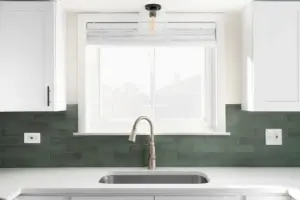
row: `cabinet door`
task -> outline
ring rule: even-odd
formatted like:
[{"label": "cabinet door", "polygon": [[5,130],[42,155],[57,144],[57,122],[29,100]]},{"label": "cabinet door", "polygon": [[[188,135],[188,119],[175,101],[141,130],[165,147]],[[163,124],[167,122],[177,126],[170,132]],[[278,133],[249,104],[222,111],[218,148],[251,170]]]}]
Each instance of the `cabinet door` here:
[{"label": "cabinet door", "polygon": [[157,196],[156,195],[155,200],[240,200],[241,198],[237,196],[215,196],[211,195],[213,196]]},{"label": "cabinet door", "polygon": [[299,58],[299,11],[291,6],[284,6],[280,4],[273,3],[269,4],[258,3],[254,8],[253,17],[253,57],[254,67],[253,71],[254,75],[253,79],[254,89],[254,100],[255,110],[260,111],[300,111],[300,81]]},{"label": "cabinet door", "polygon": [[0,4],[0,87],[1,94],[0,103],[0,111],[46,111],[51,109],[47,103],[48,97],[47,87],[51,81],[53,74],[51,67],[53,68],[53,49],[54,43],[53,39],[54,35],[53,3],[33,2],[19,2],[2,1]]},{"label": "cabinet door", "polygon": [[72,197],[72,200],[154,200],[154,197],[152,196],[101,196],[97,197]]}]

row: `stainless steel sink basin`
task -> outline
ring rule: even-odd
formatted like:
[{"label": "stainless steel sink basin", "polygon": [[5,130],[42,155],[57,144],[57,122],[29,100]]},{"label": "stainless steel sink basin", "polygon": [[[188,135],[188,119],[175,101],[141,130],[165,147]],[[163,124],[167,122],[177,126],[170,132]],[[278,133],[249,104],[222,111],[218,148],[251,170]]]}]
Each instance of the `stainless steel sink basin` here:
[{"label": "stainless steel sink basin", "polygon": [[201,184],[208,183],[208,179],[205,175],[199,174],[185,173],[179,174],[181,173],[175,173],[171,174],[167,173],[147,173],[143,174],[113,174],[105,176],[102,177],[99,182],[101,183],[110,184]]}]

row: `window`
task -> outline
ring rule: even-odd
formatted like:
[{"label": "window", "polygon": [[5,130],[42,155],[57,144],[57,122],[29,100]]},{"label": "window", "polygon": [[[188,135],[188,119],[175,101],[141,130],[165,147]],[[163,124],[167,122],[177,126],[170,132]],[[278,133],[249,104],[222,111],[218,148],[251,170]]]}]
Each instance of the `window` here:
[{"label": "window", "polygon": [[[99,30],[91,32],[82,31],[87,36],[85,42],[79,44],[80,52],[85,55],[82,64],[85,67],[79,68],[79,116],[80,132],[110,135],[115,134],[128,134],[136,118],[140,116],[150,116],[155,126],[155,134],[211,134],[216,131],[225,133],[224,126],[224,119],[225,103],[223,107],[216,98],[220,93],[217,89],[221,82],[216,72],[218,60],[218,45],[207,44],[204,42],[214,38],[215,31],[206,30],[194,37],[189,36],[187,41],[184,34],[176,41],[176,45],[170,45],[160,41],[155,45],[140,37],[134,37],[134,45],[130,44],[128,37],[123,42],[119,34],[117,42],[114,37],[109,36],[110,40],[102,39],[110,35],[105,30],[105,37],[99,34]],[[147,124],[141,123],[138,132],[149,132]],[[92,23],[89,27],[98,28],[98,24]],[[122,31],[127,28],[122,23]],[[89,23],[85,17],[84,24]],[[199,44],[193,40],[199,41],[203,39]],[[134,24],[130,24],[131,31]],[[197,37],[201,34],[206,37]],[[183,23],[179,23],[181,28]],[[186,32],[187,26],[184,26]],[[179,41],[183,43],[178,45]]]}]

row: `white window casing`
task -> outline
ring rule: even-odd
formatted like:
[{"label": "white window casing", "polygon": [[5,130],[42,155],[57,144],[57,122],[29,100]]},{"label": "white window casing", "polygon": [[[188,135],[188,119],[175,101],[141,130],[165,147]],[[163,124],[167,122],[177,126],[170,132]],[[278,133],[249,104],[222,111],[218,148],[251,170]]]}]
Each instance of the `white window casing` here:
[{"label": "white window casing", "polygon": [[[99,91],[99,60],[95,59],[88,59],[98,57],[100,52],[94,51],[86,51],[86,46],[93,44],[126,46],[130,45],[151,46],[181,46],[205,46],[206,65],[212,66],[205,71],[205,75],[207,79],[205,91],[205,110],[206,116],[205,121],[192,121],[188,124],[180,123],[174,123],[174,120],[154,120],[154,126],[159,127],[159,131],[155,134],[205,135],[230,135],[226,131],[225,108],[226,110],[225,97],[224,36],[223,14],[195,13],[168,13],[169,18],[168,23],[157,24],[157,32],[155,38],[147,33],[147,23],[137,22],[138,17],[138,13],[131,13],[123,14],[79,14],[78,19],[78,102],[79,132],[74,135],[128,135],[131,127],[128,128],[128,122],[118,120],[117,124],[103,123],[100,122],[100,117],[95,110],[99,109],[100,96]],[[186,126],[202,127],[196,131],[186,132],[184,128]],[[141,126],[142,132],[148,131],[148,127]],[[169,126],[173,126],[177,131],[169,131]],[[109,126],[115,126],[112,132]],[[87,61],[90,64],[86,65]]]}]

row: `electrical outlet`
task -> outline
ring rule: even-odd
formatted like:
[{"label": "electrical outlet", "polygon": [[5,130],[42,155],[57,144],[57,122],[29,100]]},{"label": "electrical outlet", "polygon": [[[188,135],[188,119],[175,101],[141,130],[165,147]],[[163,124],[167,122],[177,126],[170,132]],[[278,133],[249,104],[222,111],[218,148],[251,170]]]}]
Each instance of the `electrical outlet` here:
[{"label": "electrical outlet", "polygon": [[282,145],[282,129],[267,129],[265,130],[266,138],[266,145]]},{"label": "electrical outlet", "polygon": [[40,133],[24,133],[24,143],[29,144],[40,144],[41,142],[41,138]]}]

